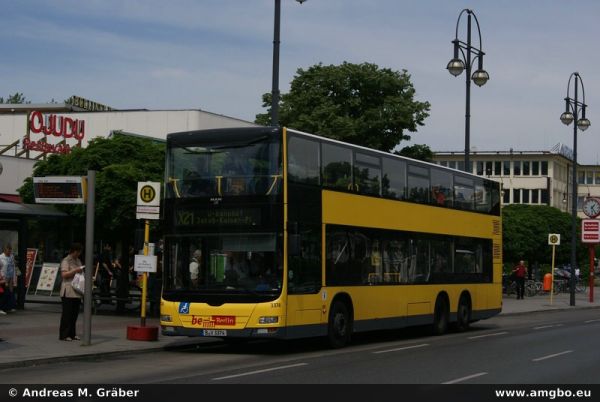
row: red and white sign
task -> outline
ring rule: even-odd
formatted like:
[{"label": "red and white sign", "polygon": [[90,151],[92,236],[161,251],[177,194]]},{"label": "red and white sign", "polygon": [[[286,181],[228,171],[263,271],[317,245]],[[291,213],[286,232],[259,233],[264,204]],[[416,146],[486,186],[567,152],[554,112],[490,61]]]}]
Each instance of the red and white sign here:
[{"label": "red and white sign", "polygon": [[600,220],[592,219],[582,219],[582,243],[600,243]]},{"label": "red and white sign", "polygon": [[[44,115],[39,111],[33,111],[30,115],[28,125],[32,134],[40,134],[44,136],[38,140],[27,137],[23,139],[23,147],[28,150],[49,153],[67,154],[71,152],[71,145],[62,142],[68,139],[73,139],[77,141],[77,146],[81,146],[81,142],[85,135],[85,121],[62,116],[58,116],[54,114]],[[61,139],[61,143],[56,144],[52,144],[47,141],[51,137],[56,137]]]},{"label": "red and white sign", "polygon": [[36,259],[38,251],[38,249],[34,248],[27,248],[26,253],[26,268],[25,285],[28,289],[29,288]]}]

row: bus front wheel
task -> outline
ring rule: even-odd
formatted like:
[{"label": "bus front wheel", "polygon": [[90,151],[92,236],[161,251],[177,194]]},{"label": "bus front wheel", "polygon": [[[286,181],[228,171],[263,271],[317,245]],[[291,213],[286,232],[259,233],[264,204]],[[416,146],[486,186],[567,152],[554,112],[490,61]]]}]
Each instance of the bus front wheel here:
[{"label": "bus front wheel", "polygon": [[352,329],[352,323],[348,306],[345,303],[338,300],[333,302],[330,309],[328,324],[328,337],[329,343],[332,348],[340,348],[346,346],[350,341]]},{"label": "bus front wheel", "polygon": [[442,335],[446,332],[448,328],[449,316],[449,312],[448,305],[446,301],[443,297],[439,297],[436,301],[434,313],[434,320],[432,330],[435,335]]}]

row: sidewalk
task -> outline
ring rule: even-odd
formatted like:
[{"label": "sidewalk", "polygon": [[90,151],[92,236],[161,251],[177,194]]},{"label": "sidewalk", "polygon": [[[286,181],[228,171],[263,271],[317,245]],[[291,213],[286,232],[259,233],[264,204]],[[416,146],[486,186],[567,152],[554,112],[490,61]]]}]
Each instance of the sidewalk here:
[{"label": "sidewalk", "polygon": [[[46,303],[53,300],[48,299],[43,303],[26,303],[25,309],[6,315],[0,316],[0,369],[63,361],[79,358],[92,358],[103,355],[141,353],[151,350],[177,348],[199,343],[221,341],[211,338],[165,337],[159,334],[159,341],[151,342],[126,340],[127,327],[140,325],[140,316],[117,316],[107,307],[100,310],[98,314],[92,316],[91,345],[85,346],[79,341],[67,342],[58,340],[58,330],[61,307],[58,303]],[[555,296],[551,305],[549,296],[527,297],[523,300],[517,300],[514,295],[503,300],[503,315],[528,313],[538,311],[557,310],[575,308],[600,308],[600,287],[595,292],[595,303],[589,303],[587,294],[576,294],[576,306],[570,307],[570,294],[560,294]],[[145,326],[159,326],[158,318],[147,318]],[[83,314],[80,314],[78,321],[79,335],[83,333]]]}]

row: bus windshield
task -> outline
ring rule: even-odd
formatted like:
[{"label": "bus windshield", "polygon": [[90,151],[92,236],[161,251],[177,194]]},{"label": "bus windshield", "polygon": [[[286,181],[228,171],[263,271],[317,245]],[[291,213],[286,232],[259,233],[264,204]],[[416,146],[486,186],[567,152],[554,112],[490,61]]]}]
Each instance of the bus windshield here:
[{"label": "bus windshield", "polygon": [[167,157],[167,198],[182,198],[247,195],[275,195],[279,193],[281,184],[280,144],[267,136],[263,136],[243,142],[228,142],[216,143],[212,140],[209,144],[177,146],[170,148]]},{"label": "bus windshield", "polygon": [[165,274],[164,290],[201,294],[242,294],[246,293],[259,294],[280,294],[283,280],[283,272],[281,256],[276,247],[277,237],[275,233],[244,233],[214,234],[176,235],[165,238],[165,267],[169,267]]}]

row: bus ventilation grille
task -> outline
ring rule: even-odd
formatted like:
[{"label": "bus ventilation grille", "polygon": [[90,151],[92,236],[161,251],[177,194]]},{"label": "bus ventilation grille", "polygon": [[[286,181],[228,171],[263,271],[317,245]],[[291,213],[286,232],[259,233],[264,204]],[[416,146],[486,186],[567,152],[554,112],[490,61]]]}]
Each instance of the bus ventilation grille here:
[{"label": "bus ventilation grille", "polygon": [[495,243],[494,245],[493,243],[493,258],[496,259],[501,259],[502,254],[502,250],[500,244]]},{"label": "bus ventilation grille", "polygon": [[500,221],[498,220],[494,220],[493,223],[493,235],[499,235],[501,234],[500,225]]}]

